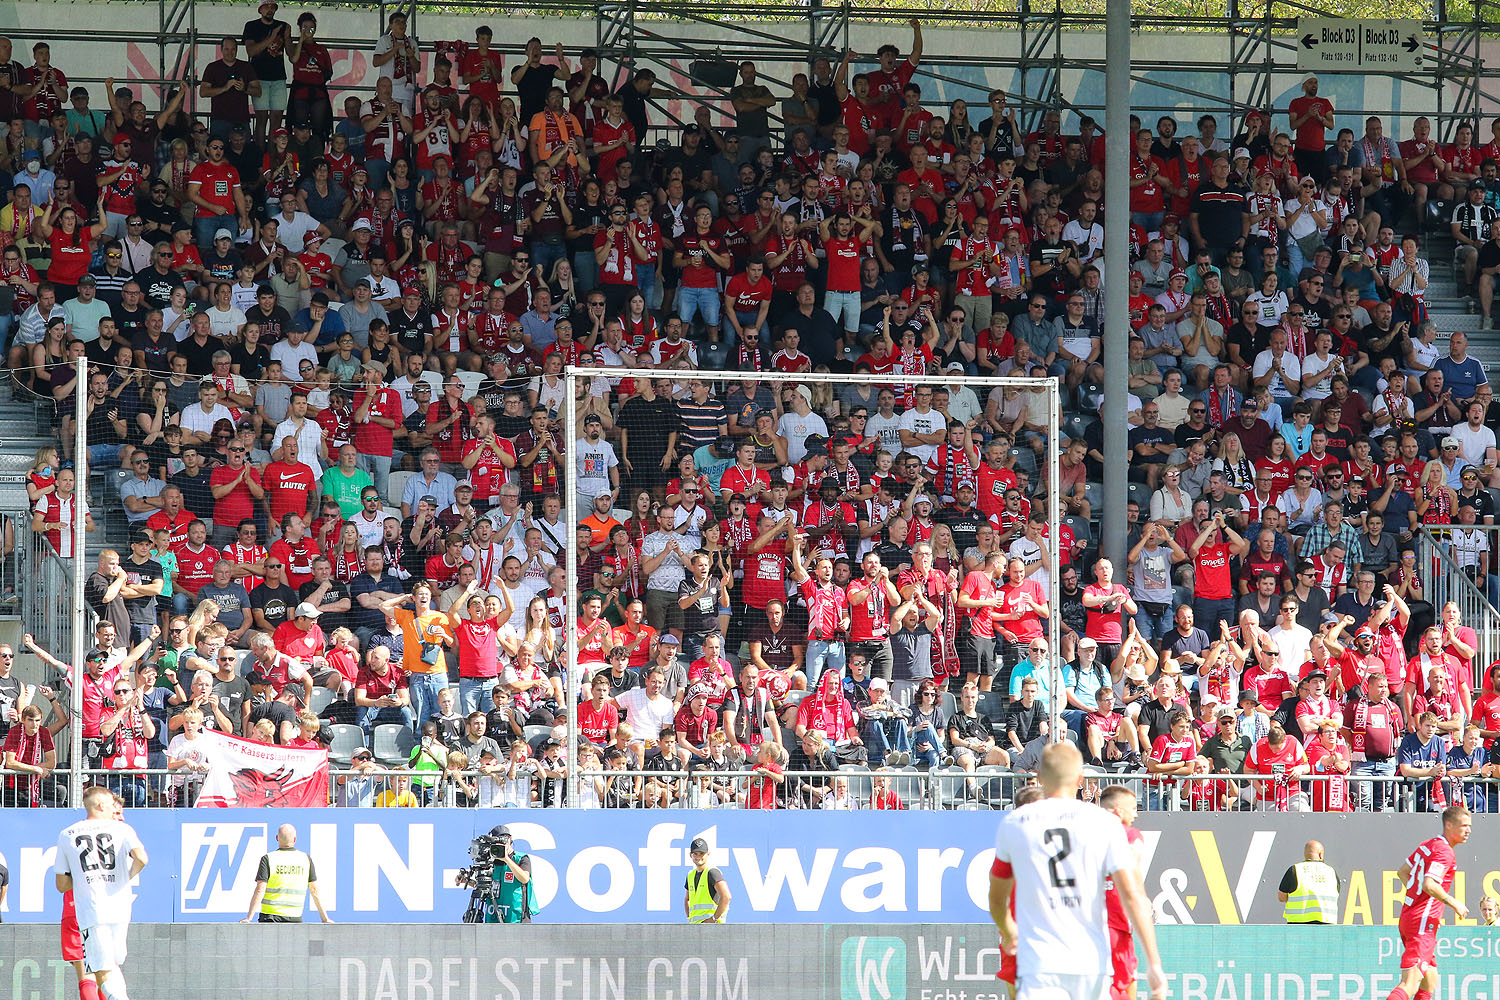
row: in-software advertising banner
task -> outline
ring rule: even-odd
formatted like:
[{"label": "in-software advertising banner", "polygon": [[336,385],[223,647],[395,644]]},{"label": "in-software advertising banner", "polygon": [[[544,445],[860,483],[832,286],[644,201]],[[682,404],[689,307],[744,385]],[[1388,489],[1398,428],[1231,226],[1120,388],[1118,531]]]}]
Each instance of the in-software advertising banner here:
[{"label": "in-software advertising banner", "polygon": [[[139,810],[128,813],[152,858],[138,889],[135,920],[155,922],[215,922],[243,917],[253,890],[254,872],[281,822],[291,822],[317,866],[322,897],[340,922],[450,922],[459,919],[469,895],[453,883],[474,835],[502,822],[510,825],[522,850],[531,855],[543,920],[549,923],[680,921],[688,842],[703,835],[733,892],[733,922],[856,923],[986,922],[986,891],[997,812],[787,812],[500,810]],[[1440,829],[1437,816],[1334,816],[1257,814],[1142,814],[1147,887],[1161,923],[1277,923],[1281,918],[1275,888],[1287,866],[1301,859],[1305,841],[1319,838],[1345,881],[1340,914],[1346,924],[1391,924],[1397,918],[1401,889],[1395,872],[1411,849]],[[57,833],[79,815],[65,810],[0,810],[0,857],[12,873],[6,920],[57,920],[60,902],[51,876]],[[1479,816],[1470,843],[1460,848],[1457,892],[1476,913],[1482,894],[1500,895],[1495,820]]]}]

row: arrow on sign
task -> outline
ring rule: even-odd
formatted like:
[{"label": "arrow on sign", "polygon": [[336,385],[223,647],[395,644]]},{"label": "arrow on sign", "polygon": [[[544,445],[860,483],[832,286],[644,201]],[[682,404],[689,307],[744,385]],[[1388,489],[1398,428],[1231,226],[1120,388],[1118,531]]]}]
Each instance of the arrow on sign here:
[{"label": "arrow on sign", "polygon": [[1410,36],[1402,43],[1402,47],[1409,53],[1414,53],[1420,47],[1420,43],[1415,36]]},{"label": "arrow on sign", "polygon": [[1318,41],[1312,33],[1306,33],[1301,40],[1302,46],[1305,48],[1310,48],[1315,47],[1318,43]]}]

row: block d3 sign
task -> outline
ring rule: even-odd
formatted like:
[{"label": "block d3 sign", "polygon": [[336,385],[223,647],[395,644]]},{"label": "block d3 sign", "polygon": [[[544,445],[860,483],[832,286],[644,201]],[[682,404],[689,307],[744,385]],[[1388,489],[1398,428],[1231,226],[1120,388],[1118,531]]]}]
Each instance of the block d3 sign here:
[{"label": "block d3 sign", "polygon": [[1424,39],[1421,22],[1413,19],[1352,19],[1298,18],[1296,34],[1299,71],[1365,71],[1410,72],[1419,69]]}]

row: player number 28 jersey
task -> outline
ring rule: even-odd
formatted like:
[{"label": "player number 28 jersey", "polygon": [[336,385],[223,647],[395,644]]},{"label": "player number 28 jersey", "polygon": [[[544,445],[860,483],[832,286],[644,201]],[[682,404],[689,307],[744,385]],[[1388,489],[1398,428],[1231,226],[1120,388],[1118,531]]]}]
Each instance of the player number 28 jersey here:
[{"label": "player number 28 jersey", "polygon": [[1423,842],[1406,859],[1411,871],[1405,885],[1404,910],[1419,910],[1422,916],[1434,916],[1441,920],[1444,906],[1440,901],[1424,892],[1423,887],[1428,877],[1438,881],[1445,892],[1451,892],[1454,882],[1456,866],[1456,857],[1452,847],[1444,837],[1438,836]]},{"label": "player number 28 jersey", "polygon": [[1106,878],[1113,872],[1138,865],[1118,819],[1098,806],[1073,800],[1045,799],[1014,811],[1001,823],[997,833],[995,872],[1013,877],[1017,925],[1019,929],[1018,970],[1022,977],[1043,974],[1108,975],[1111,970],[1105,899]]},{"label": "player number 28 jersey", "polygon": [[129,922],[133,898],[130,882],[130,853],[142,844],[130,824],[118,820],[98,818],[82,820],[64,829],[58,837],[56,871],[71,876],[78,923],[81,928]]}]

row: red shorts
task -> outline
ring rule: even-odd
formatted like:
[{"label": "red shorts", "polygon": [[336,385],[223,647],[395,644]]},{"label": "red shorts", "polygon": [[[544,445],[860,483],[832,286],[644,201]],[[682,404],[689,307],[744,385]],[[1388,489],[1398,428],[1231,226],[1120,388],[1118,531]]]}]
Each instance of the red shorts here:
[{"label": "red shorts", "polygon": [[60,922],[61,952],[63,960],[71,962],[83,960],[84,956],[81,936],[76,917],[76,911],[70,907],[66,907]]},{"label": "red shorts", "polygon": [[1002,958],[999,972],[997,974],[997,979],[1014,987],[1017,981],[1017,956],[1002,953]]},{"label": "red shorts", "polygon": [[1436,969],[1435,952],[1436,932],[1441,923],[1441,909],[1423,905],[1418,907],[1407,907],[1403,909],[1399,921],[1399,934],[1404,947],[1400,965],[1401,970],[1415,968],[1425,973],[1428,969]]},{"label": "red shorts", "polygon": [[1113,972],[1110,993],[1111,1000],[1125,1000],[1132,995],[1132,990],[1135,984],[1138,964],[1132,934],[1128,929],[1122,930],[1110,926],[1111,958]]}]

